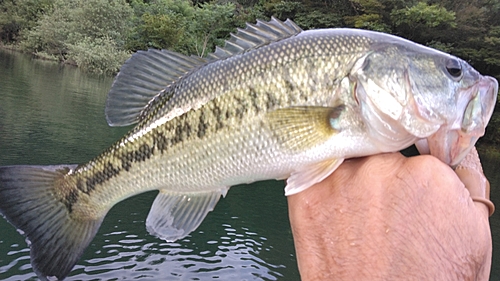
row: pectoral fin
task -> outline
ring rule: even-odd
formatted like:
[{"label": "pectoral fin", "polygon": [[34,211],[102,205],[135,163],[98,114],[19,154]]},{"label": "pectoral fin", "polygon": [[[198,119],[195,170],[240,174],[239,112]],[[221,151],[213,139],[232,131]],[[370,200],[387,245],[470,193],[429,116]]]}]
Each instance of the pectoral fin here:
[{"label": "pectoral fin", "polygon": [[268,122],[273,133],[280,143],[282,143],[285,147],[294,151],[304,151],[319,144],[323,143],[341,130],[339,120],[342,113],[345,109],[345,105],[340,105],[333,107],[294,107],[275,110],[267,114]]},{"label": "pectoral fin", "polygon": [[303,167],[303,168],[298,171],[292,173],[290,177],[288,178],[286,187],[285,188],[285,195],[287,196],[295,194],[300,192],[308,188],[316,183],[320,182],[328,176],[337,169],[344,159],[332,159],[326,161],[320,162],[313,165]]},{"label": "pectoral fin", "polygon": [[223,187],[214,191],[202,192],[180,193],[173,192],[166,190],[160,190],[153,204],[146,221],[146,226],[149,233],[167,241],[170,242],[183,238],[198,227],[209,212],[213,210],[221,195],[224,197],[228,189],[227,187]]}]

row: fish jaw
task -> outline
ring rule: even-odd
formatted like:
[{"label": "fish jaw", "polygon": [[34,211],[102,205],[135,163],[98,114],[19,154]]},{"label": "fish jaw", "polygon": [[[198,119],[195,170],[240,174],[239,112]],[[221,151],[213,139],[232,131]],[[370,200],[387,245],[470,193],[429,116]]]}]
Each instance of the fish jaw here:
[{"label": "fish jaw", "polygon": [[451,122],[441,127],[438,131],[427,138],[422,140],[417,143],[417,147],[421,154],[428,153],[432,154],[445,163],[453,167],[459,164],[472,148],[480,137],[484,135],[486,127],[491,117],[496,102],[498,91],[498,84],[497,80],[489,76],[485,76],[473,87],[467,90],[458,102],[458,104],[463,103],[464,111]]}]

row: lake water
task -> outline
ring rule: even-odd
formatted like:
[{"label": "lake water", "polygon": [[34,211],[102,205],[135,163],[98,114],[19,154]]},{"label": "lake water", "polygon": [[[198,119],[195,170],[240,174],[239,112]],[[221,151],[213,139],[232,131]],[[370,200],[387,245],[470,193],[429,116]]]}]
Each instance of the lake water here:
[{"label": "lake water", "polygon": [[[296,280],[300,280],[287,213],[287,203],[283,193],[284,182],[267,181],[231,188],[225,199],[220,200],[214,211],[210,213],[197,230],[184,239],[175,243],[167,243],[148,234],[145,228],[145,220],[156,193],[152,192],[136,196],[118,204],[109,212],[95,238],[73,270],[68,280]],[[0,51],[0,165],[30,164],[37,165],[82,163],[91,159],[123,135],[129,128],[109,128],[104,117],[104,107],[106,95],[113,78],[94,77],[83,74],[77,69],[37,60],[15,53]],[[0,217],[0,280],[37,280],[29,264],[29,250],[24,239],[10,224]],[[482,152],[481,158],[492,187],[492,200],[500,205],[500,173],[500,161]],[[500,224],[500,209],[490,220],[495,243],[493,265],[491,280],[500,280],[500,249]]]}]

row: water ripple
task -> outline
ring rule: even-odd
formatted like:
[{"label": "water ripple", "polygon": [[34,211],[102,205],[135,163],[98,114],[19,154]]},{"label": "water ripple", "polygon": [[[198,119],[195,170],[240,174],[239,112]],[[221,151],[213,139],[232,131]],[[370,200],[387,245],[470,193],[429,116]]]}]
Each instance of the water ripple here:
[{"label": "water ripple", "polygon": [[[266,236],[259,234],[262,229],[245,221],[242,217],[227,217],[223,206],[221,213],[216,213],[200,226],[198,230],[179,241],[172,243],[167,243],[148,234],[144,227],[144,220],[124,219],[127,215],[120,210],[110,213],[98,234],[70,275],[67,280],[226,280],[294,280],[293,275],[285,278],[286,273],[290,271],[289,265],[295,263],[292,248],[288,255],[284,254],[280,241],[281,237],[275,237],[267,232]],[[10,262],[0,267],[0,277],[3,272],[16,273],[1,280],[35,280],[29,261],[29,249],[18,243],[11,243],[8,254]],[[145,216],[149,204],[144,202],[145,209],[137,216]],[[291,258],[291,263],[283,263],[283,257]]]},{"label": "water ripple", "polygon": [[151,237],[128,234],[126,231],[116,231],[100,236],[108,239],[114,236],[113,243],[102,246],[107,250],[93,253],[98,257],[86,259],[83,264],[77,267],[72,274],[71,280],[93,280],[97,278],[101,280],[204,280],[212,279],[227,280],[277,280],[284,275],[278,270],[286,267],[281,264],[272,264],[259,257],[259,252],[263,250],[271,250],[272,246],[264,244],[266,240],[255,232],[249,232],[248,230],[223,224],[219,226],[225,231],[216,239],[211,239],[204,242],[194,241],[198,234],[203,235],[205,231],[200,231],[192,236],[187,237],[178,243],[168,243],[157,240],[151,243]]}]

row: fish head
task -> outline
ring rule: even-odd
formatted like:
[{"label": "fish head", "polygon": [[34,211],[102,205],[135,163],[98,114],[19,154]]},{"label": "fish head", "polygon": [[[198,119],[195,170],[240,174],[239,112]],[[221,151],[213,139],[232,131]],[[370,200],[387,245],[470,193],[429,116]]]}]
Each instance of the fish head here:
[{"label": "fish head", "polygon": [[493,111],[498,91],[498,82],[494,78],[482,75],[466,62],[456,57],[406,40],[396,42],[380,43],[356,62],[350,74],[350,78],[353,83],[353,91],[369,133],[390,151],[390,143],[402,144],[402,140],[411,141],[419,140],[419,150],[428,152],[451,166],[457,165],[466,155],[484,133]]},{"label": "fish head", "polygon": [[486,127],[493,113],[496,102],[498,91],[498,83],[496,79],[488,76],[481,76],[478,83],[474,84],[468,91],[471,98],[466,104],[463,114],[457,116],[455,120],[446,125],[441,127],[437,132],[428,137],[417,142],[417,147],[422,154],[429,153],[435,156],[451,166],[454,167],[460,163],[463,158],[467,155],[480,137],[484,135]]}]

